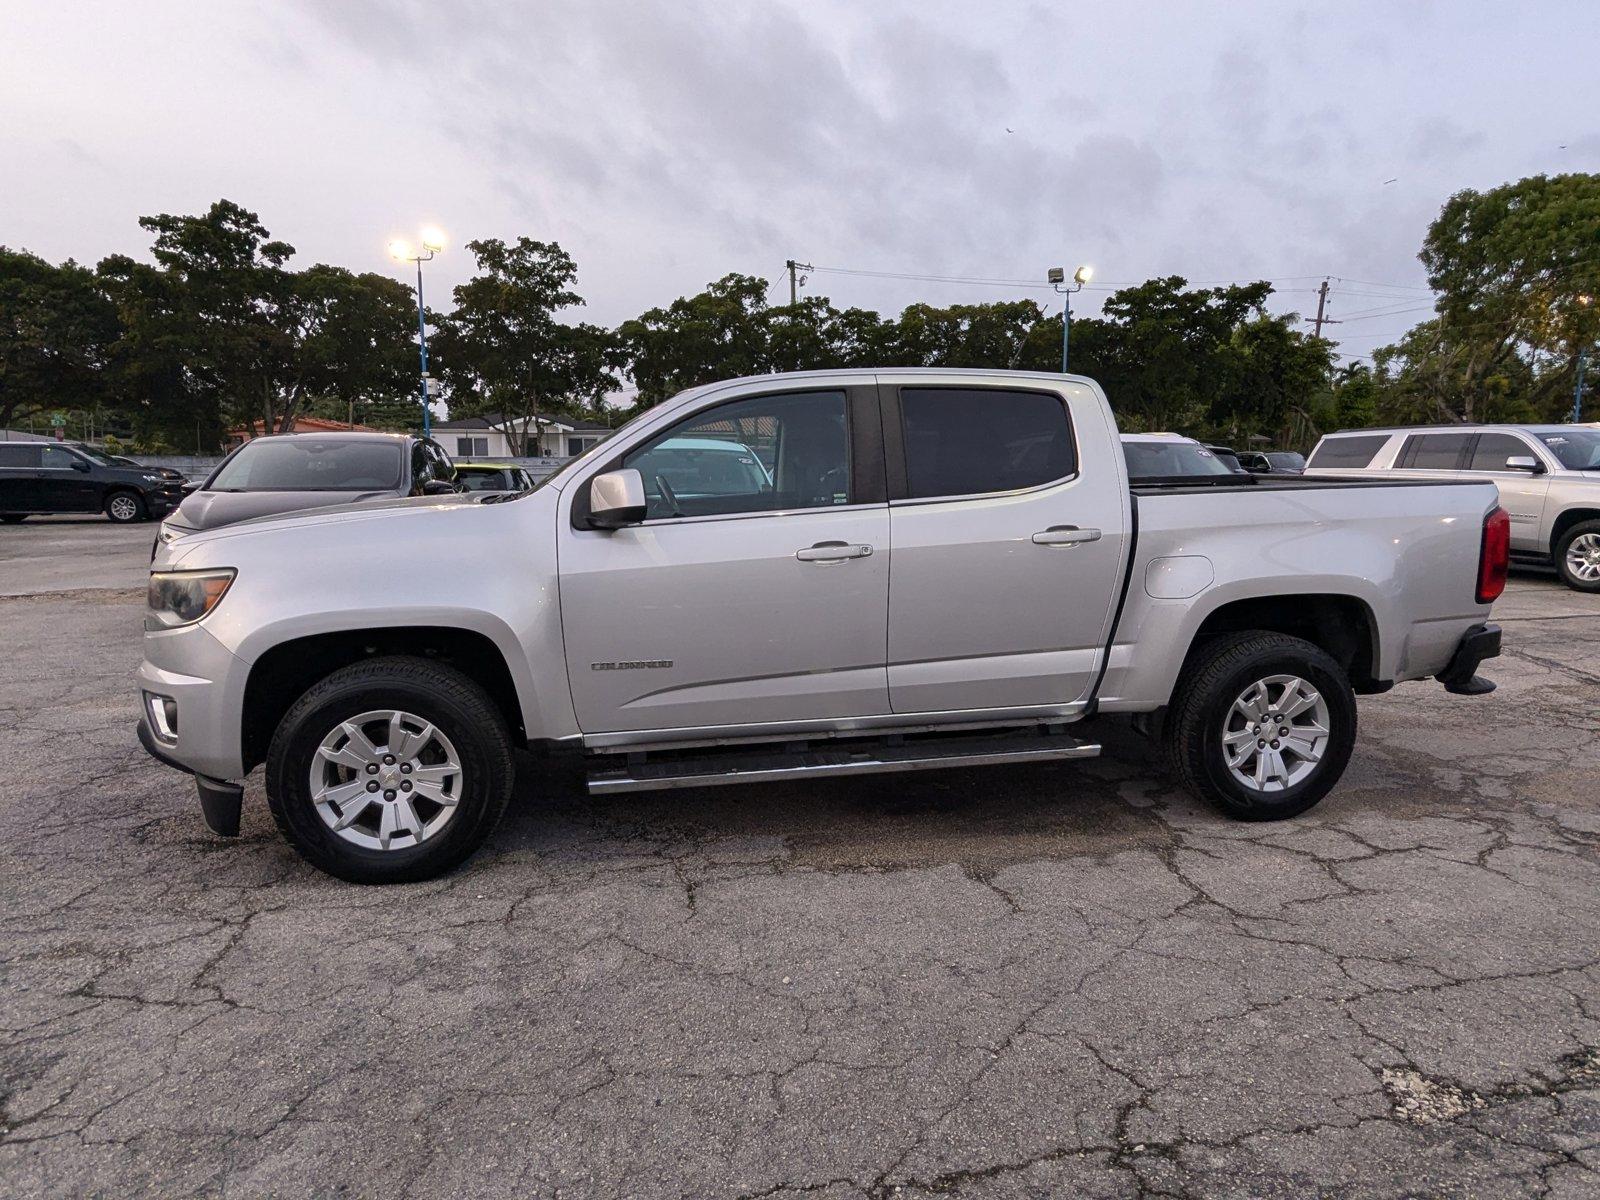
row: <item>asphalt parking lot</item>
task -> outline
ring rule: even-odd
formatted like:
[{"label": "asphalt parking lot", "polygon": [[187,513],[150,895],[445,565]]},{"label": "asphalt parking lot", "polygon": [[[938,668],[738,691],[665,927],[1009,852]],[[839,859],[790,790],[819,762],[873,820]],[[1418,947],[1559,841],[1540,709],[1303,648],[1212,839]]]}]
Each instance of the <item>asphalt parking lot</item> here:
[{"label": "asphalt parking lot", "polygon": [[1600,603],[1539,576],[1516,577],[1496,613],[1508,640],[1492,697],[1460,700],[1424,684],[1361,700],[1362,737],[1345,783],[1307,817],[1271,826],[1231,825],[1172,790],[1131,735],[1095,762],[588,800],[570,770],[524,761],[518,801],[485,852],[452,877],[419,886],[361,890],[305,868],[277,835],[254,779],[237,842],[205,831],[187,779],[147,759],[133,738],[143,574],[153,527],[65,520],[0,529],[0,1179],[8,1196],[112,1195],[588,1196],[1600,1196]]}]

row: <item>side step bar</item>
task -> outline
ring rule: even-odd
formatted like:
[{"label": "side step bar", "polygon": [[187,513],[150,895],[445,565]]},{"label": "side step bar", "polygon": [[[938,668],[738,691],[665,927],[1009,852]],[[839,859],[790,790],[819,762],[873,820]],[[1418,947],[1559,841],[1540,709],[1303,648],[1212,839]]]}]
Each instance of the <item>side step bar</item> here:
[{"label": "side step bar", "polygon": [[635,755],[625,768],[591,771],[586,782],[593,795],[758,782],[815,779],[824,777],[1098,757],[1102,747],[1057,732],[1038,735],[934,738],[896,744],[876,742],[864,745],[710,755],[652,761]]}]

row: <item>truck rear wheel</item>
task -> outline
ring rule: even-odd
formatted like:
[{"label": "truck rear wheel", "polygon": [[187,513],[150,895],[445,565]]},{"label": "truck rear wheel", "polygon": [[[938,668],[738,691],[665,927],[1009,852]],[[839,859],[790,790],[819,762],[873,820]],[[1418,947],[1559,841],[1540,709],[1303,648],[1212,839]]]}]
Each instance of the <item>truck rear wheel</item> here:
[{"label": "truck rear wheel", "polygon": [[1252,631],[1217,638],[1203,647],[1188,666],[1167,716],[1169,753],[1179,779],[1190,791],[1235,819],[1255,821],[1277,820],[1299,815],[1320,801],[1340,780],[1353,749],[1357,720],[1355,697],[1345,673],[1329,655],[1309,642],[1282,634]]},{"label": "truck rear wheel", "polygon": [[1561,579],[1568,587],[1585,592],[1600,592],[1600,519],[1577,522],[1564,532],[1555,549],[1554,560]]},{"label": "truck rear wheel", "polygon": [[500,712],[481,686],[453,668],[422,659],[398,656],[372,659],[338,670],[309,689],[281,719],[269,749],[266,768],[267,799],[280,830],[300,854],[317,867],[344,880],[361,883],[411,882],[431,878],[456,867],[475,851],[497,824],[508,802],[514,778],[511,740]]}]

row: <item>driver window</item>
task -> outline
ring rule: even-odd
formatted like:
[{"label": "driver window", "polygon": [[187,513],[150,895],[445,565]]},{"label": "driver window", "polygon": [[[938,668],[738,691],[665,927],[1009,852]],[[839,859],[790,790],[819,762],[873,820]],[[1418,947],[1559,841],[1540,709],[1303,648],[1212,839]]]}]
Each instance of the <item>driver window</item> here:
[{"label": "driver window", "polygon": [[46,445],[43,450],[42,465],[47,468],[66,469],[71,469],[78,460],[76,455],[63,447]]},{"label": "driver window", "polygon": [[846,397],[842,390],[757,396],[700,412],[629,453],[620,465],[637,469],[643,478],[647,501],[647,519],[767,512],[849,504],[850,471]]}]

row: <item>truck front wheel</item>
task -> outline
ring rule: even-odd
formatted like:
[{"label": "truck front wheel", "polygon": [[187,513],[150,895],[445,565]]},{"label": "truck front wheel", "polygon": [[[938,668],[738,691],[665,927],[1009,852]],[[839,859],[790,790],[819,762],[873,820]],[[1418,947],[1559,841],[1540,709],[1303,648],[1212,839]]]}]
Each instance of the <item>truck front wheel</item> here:
[{"label": "truck front wheel", "polygon": [[431,878],[455,867],[473,853],[497,824],[508,802],[514,778],[512,743],[501,714],[487,693],[470,678],[448,666],[418,658],[384,656],[337,670],[309,689],[283,716],[272,739],[266,763],[266,786],[270,807],[282,833],[302,856],[327,873],[357,883],[411,882]]},{"label": "truck front wheel", "polygon": [[1354,694],[1345,673],[1327,653],[1307,641],[1282,634],[1254,631],[1221,636],[1205,645],[1189,663],[1167,717],[1168,752],[1179,778],[1189,790],[1237,820],[1262,821],[1289,818],[1310,809],[1337,784],[1347,765],[1354,744],[1357,716]]}]

